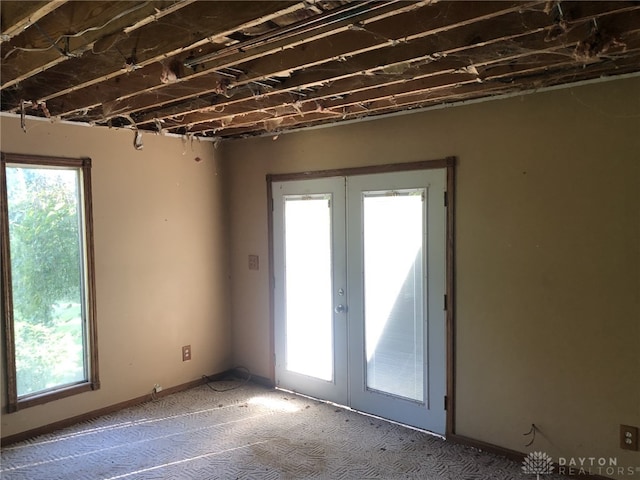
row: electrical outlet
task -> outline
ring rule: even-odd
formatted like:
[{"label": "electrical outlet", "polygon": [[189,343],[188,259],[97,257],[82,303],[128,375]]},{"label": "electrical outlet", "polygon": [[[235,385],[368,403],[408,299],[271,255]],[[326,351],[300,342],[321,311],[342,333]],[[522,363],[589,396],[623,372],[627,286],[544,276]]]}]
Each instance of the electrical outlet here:
[{"label": "electrical outlet", "polygon": [[161,385],[157,384],[155,384],[153,389],[154,393],[159,393],[164,388]]},{"label": "electrical outlet", "polygon": [[248,265],[250,270],[259,270],[259,256],[257,255],[249,255],[248,260]]},{"label": "electrical outlet", "polygon": [[620,446],[622,449],[638,451],[639,447],[638,442],[638,437],[639,431],[638,427],[626,425],[620,425]]},{"label": "electrical outlet", "polygon": [[182,359],[184,361],[182,362],[191,360],[191,346],[189,345],[187,345],[182,347]]}]

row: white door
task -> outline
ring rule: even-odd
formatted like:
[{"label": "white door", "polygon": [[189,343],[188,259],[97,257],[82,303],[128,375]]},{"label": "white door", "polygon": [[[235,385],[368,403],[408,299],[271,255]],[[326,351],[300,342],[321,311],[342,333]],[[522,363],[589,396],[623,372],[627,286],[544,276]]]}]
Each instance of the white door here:
[{"label": "white door", "polygon": [[445,290],[445,208],[443,200],[446,173],[442,169],[293,181],[273,182],[274,288],[276,383],[280,387],[350,406],[355,409],[438,433],[445,434],[444,396],[446,387],[444,294]]},{"label": "white door", "polygon": [[282,387],[344,405],[348,403],[346,359],[347,347],[346,314],[334,311],[346,303],[345,198],[345,178],[336,178],[280,182],[272,184],[273,200],[274,308],[276,384]]}]

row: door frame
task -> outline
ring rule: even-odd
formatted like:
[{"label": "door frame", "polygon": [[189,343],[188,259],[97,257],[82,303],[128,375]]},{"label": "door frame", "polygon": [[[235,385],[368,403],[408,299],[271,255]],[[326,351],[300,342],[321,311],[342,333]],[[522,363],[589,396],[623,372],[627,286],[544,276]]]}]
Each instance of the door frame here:
[{"label": "door frame", "polygon": [[275,383],[275,330],[274,291],[275,281],[273,231],[273,214],[272,183],[286,181],[369,174],[432,169],[446,169],[446,192],[444,201],[446,209],[446,239],[445,296],[444,300],[446,324],[446,367],[446,395],[445,399],[446,421],[446,436],[455,434],[455,317],[454,313],[455,261],[455,233],[454,229],[455,199],[455,168],[457,161],[454,156],[441,159],[394,164],[289,173],[266,175],[267,189],[268,236],[269,260],[269,321],[271,365],[271,376]]}]

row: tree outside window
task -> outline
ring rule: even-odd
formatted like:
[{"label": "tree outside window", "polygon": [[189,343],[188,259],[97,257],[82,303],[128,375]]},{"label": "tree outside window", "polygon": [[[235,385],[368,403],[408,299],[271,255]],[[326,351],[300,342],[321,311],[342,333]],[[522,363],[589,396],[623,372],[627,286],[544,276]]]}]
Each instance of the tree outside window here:
[{"label": "tree outside window", "polygon": [[90,160],[80,160],[25,157],[7,154],[2,159],[2,176],[3,292],[7,346],[8,408],[12,410],[97,387],[97,356],[95,350],[95,320],[93,304],[93,288],[90,201]]}]

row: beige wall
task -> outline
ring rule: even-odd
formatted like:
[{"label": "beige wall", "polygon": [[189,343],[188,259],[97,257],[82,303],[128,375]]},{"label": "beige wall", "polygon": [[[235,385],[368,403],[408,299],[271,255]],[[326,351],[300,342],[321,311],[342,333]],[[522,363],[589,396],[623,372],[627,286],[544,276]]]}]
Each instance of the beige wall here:
[{"label": "beige wall", "polygon": [[[224,142],[222,148],[229,185],[231,282],[234,359],[261,376],[271,377],[273,368],[269,314],[266,174],[415,161],[457,156],[456,264],[456,433],[519,451],[543,450],[553,456],[617,456],[620,465],[640,466],[640,453],[618,449],[618,426],[622,423],[640,426],[640,84],[638,77],[457,107],[269,137]],[[526,449],[524,434],[534,422],[541,431],[532,447]],[[248,271],[247,255],[260,255],[261,271]]]},{"label": "beige wall", "polygon": [[[180,139],[143,134],[144,150],[133,149],[133,131],[65,125],[33,120],[27,121],[28,133],[22,132],[18,119],[0,116],[2,152],[92,158],[93,205],[98,336],[101,389],[2,416],[1,423],[3,437],[148,394],[156,382],[166,388],[198,379],[203,375],[219,372],[231,367],[230,322],[228,308],[228,275],[226,218],[221,177],[218,173],[218,160],[212,142],[184,142]],[[192,345],[193,360],[182,363],[181,346]]]},{"label": "beige wall", "polygon": [[[542,450],[554,456],[617,456],[620,465],[640,465],[640,454],[618,449],[618,424],[640,425],[640,80],[633,78],[477,104],[270,137],[224,142],[217,151],[209,144],[144,134],[144,151],[133,150],[133,132],[29,121],[26,135],[15,118],[0,117],[2,151],[92,158],[97,294],[101,389],[1,417],[3,437],[143,395],[156,383],[171,387],[241,363],[260,376],[273,376],[269,314],[266,174],[415,161],[457,155],[456,274],[456,425],[459,434],[519,451]],[[531,422],[543,431],[529,450],[524,445]],[[193,345],[193,361],[181,363],[180,346]],[[247,255],[260,255],[260,271],[248,270]]]}]

